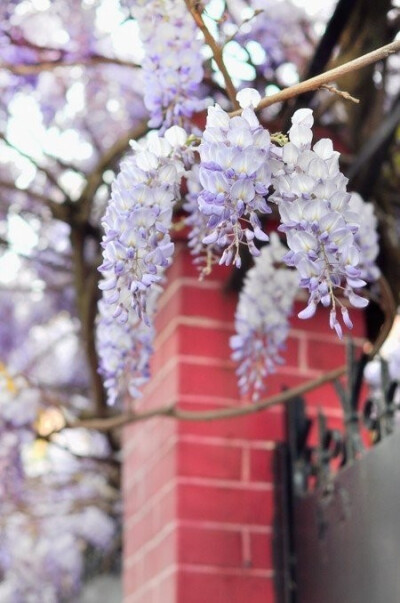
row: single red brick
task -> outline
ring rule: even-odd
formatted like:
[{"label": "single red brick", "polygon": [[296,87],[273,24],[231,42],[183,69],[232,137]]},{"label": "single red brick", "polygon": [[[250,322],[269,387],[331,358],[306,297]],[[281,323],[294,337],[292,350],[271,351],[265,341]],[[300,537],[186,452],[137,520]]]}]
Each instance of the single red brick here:
[{"label": "single red brick", "polygon": [[273,555],[273,538],[272,533],[260,533],[250,532],[250,545],[251,567],[259,569],[263,569],[272,570],[274,566]]},{"label": "single red brick", "polygon": [[125,527],[123,531],[124,543],[124,557],[127,559],[136,554],[150,541],[153,536],[154,531],[153,524],[153,509],[149,506],[136,522],[129,521],[130,517],[124,514]]},{"label": "single red brick", "polygon": [[141,477],[144,487],[145,496],[147,500],[159,491],[163,487],[176,477],[177,473],[177,458],[175,445],[174,445],[164,451],[151,466],[145,468]]},{"label": "single red brick", "polygon": [[164,339],[162,339],[160,345],[158,345],[152,358],[151,359],[151,372],[152,378],[160,372],[170,359],[175,357],[179,354],[180,338],[177,328],[176,328]]},{"label": "single red brick", "polygon": [[185,563],[221,567],[241,567],[242,563],[242,548],[240,531],[225,530],[219,529],[210,529],[204,528],[200,523],[199,527],[194,527],[180,526],[178,534],[178,555],[180,563]]},{"label": "single red brick", "polygon": [[178,483],[178,516],[182,519],[205,520],[221,522],[268,525],[272,524],[273,512],[273,490],[260,490],[249,488],[235,488],[224,485],[218,486]]},{"label": "single red brick", "polygon": [[160,301],[160,308],[155,317],[155,324],[156,332],[158,336],[167,328],[168,328],[171,322],[179,316],[183,314],[182,295],[182,284],[179,284],[179,286],[175,285],[172,292],[167,290],[165,293],[166,299],[165,304],[162,297]]},{"label": "single red brick", "polygon": [[127,480],[128,479],[124,478],[124,499],[126,508],[126,512],[127,516],[132,516],[136,514],[138,510],[142,508],[146,502],[144,482],[140,480],[130,483],[126,487]]},{"label": "single red brick", "polygon": [[125,556],[125,562],[123,576],[123,589],[125,597],[134,594],[144,583],[144,564],[143,559],[139,559],[134,563],[126,563],[127,560]]},{"label": "single red brick", "polygon": [[184,603],[224,603],[275,603],[274,586],[271,578],[254,575],[244,573],[241,575],[205,573],[197,573],[193,571],[186,570],[180,570],[178,577],[178,601]]},{"label": "single red brick", "polygon": [[292,336],[287,339],[284,349],[281,353],[285,366],[292,367],[299,367],[299,344],[300,346],[299,337]]},{"label": "single red brick", "polygon": [[273,482],[274,478],[273,469],[275,450],[249,449],[250,465],[250,469],[249,476],[251,481]]},{"label": "single red brick", "polygon": [[182,299],[183,311],[185,316],[199,316],[213,319],[228,323],[233,323],[234,315],[237,302],[237,296],[232,294],[227,294],[223,293],[221,284],[221,290],[212,288],[201,288],[194,286],[185,286],[182,291]]},{"label": "single red brick", "polygon": [[337,367],[344,365],[346,361],[346,351],[344,343],[337,339],[331,342],[326,342],[319,340],[317,336],[311,337],[311,336],[306,339],[306,354],[308,368],[316,370],[331,370]]},{"label": "single red brick", "polygon": [[161,603],[178,602],[177,595],[177,571],[172,571],[168,575],[159,582],[156,587],[157,591],[157,603]]},{"label": "single red brick", "polygon": [[144,575],[144,581],[146,582],[157,576],[171,566],[176,564],[177,560],[177,535],[174,529],[167,533],[157,541],[155,545],[148,548],[144,561],[145,570]]},{"label": "single red brick", "polygon": [[195,364],[188,360],[182,359],[178,388],[181,395],[189,394],[191,395],[196,394],[200,395],[230,398],[234,399],[238,397],[237,385],[233,367],[225,366],[216,366],[212,364]]},{"label": "single red brick", "polygon": [[150,584],[146,585],[146,589],[139,592],[135,592],[131,597],[124,597],[124,603],[158,603],[157,596],[158,596],[157,583]]},{"label": "single red brick", "polygon": [[[129,482],[131,481],[130,477],[135,475],[143,469],[144,465],[153,459],[171,445],[171,441],[175,438],[177,431],[177,422],[165,420],[165,418],[158,418],[156,417],[149,421],[136,423],[133,430],[128,431],[133,440],[131,447],[128,435],[124,438],[125,450],[128,450],[124,456],[124,465],[123,469]],[[124,429],[129,429],[133,426],[130,426]]]},{"label": "single red brick", "polygon": [[165,404],[169,404],[176,399],[179,390],[178,371],[178,358],[176,358],[171,360],[170,366],[162,373],[165,367],[160,367],[160,369],[157,373],[153,373],[152,377],[148,385],[143,391],[143,398],[140,399],[140,406],[138,406],[138,410],[147,410],[159,407]]},{"label": "single red brick", "polygon": [[152,522],[153,532],[153,536],[157,535],[166,525],[177,520],[179,516],[178,511],[178,493],[176,485],[174,485],[161,496],[159,496],[153,506],[153,517]]},{"label": "single red brick", "polygon": [[177,449],[178,459],[178,475],[191,476],[197,476],[215,478],[239,480],[241,476],[241,466],[242,452],[240,448],[236,447],[217,445],[204,444],[191,442],[179,441]]},{"label": "single red brick", "polygon": [[179,353],[185,355],[196,356],[226,360],[230,359],[231,350],[229,344],[229,338],[232,333],[229,332],[225,329],[215,329],[208,327],[180,325],[178,329],[179,345]]},{"label": "single red brick", "polygon": [[153,498],[149,500],[140,508],[135,510],[134,514],[127,513],[125,504],[124,511],[124,522],[127,527],[124,533],[124,547],[127,554],[132,555],[137,553],[141,550],[169,524],[173,524],[176,520],[177,514],[177,498],[176,489],[173,485],[172,487],[159,496]]}]

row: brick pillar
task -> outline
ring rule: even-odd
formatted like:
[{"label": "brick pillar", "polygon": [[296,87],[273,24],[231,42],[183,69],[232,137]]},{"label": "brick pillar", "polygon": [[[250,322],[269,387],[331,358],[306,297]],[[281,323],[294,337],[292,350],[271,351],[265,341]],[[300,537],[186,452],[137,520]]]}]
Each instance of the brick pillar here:
[{"label": "brick pillar", "polygon": [[[283,411],[279,406],[247,417],[210,422],[179,422],[166,418],[156,418],[125,428],[123,484],[125,507],[124,576],[124,603],[274,603],[272,540],[273,503],[274,499],[272,467],[273,452],[277,441],[284,439]],[[207,280],[200,282],[184,244],[179,243],[175,262],[168,273],[168,285],[161,301],[157,325],[156,351],[153,364],[153,377],[140,404],[142,410],[172,404],[191,410],[206,410],[240,404],[229,346],[236,299],[223,293],[222,286],[228,272],[217,267]],[[268,394],[278,393],[284,386],[293,386],[344,363],[344,348],[329,328],[327,313],[322,309],[313,320],[305,322],[295,318],[286,354],[287,363],[270,380]],[[341,422],[341,411],[330,384],[306,395],[309,413],[314,414],[322,403],[332,426]],[[353,335],[359,336],[363,333],[362,314],[351,316],[357,319]]]}]

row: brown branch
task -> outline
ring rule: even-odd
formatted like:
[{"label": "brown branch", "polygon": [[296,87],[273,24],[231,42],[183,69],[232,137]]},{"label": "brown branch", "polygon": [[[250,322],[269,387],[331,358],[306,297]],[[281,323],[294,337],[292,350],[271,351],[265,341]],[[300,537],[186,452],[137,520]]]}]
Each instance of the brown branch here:
[{"label": "brown branch", "polygon": [[319,377],[306,382],[298,386],[284,391],[259,402],[216,410],[204,411],[188,411],[177,408],[175,405],[166,406],[139,413],[130,412],[104,419],[92,419],[77,421],[66,426],[70,427],[83,427],[106,431],[127,425],[126,424],[150,419],[157,416],[167,417],[187,421],[205,421],[218,420],[243,416],[259,412],[282,403],[288,402],[293,398],[325,384],[338,378],[346,373],[347,366],[341,366]]},{"label": "brown branch", "polygon": [[[367,66],[379,61],[400,50],[400,40],[398,40],[379,48],[356,59],[352,60],[326,72],[284,89],[277,93],[263,98],[255,109],[257,111],[270,106],[276,103],[285,101],[301,94],[315,90],[335,80],[348,73],[354,72]],[[242,114],[242,108],[230,113],[230,117]]]},{"label": "brown branch", "polygon": [[43,173],[50,182],[61,192],[65,200],[72,202],[68,194],[59,183],[57,177],[49,170],[45,167],[40,165],[34,158],[20,149],[8,140],[4,134],[0,132],[0,139],[10,148],[18,153],[22,157],[28,160],[39,172]]},{"label": "brown branch", "polygon": [[[253,13],[250,17],[246,18],[239,23],[235,32],[228,36],[224,41],[224,46],[225,46],[230,42],[235,39],[235,38],[239,33],[243,27],[245,25],[251,23],[251,21],[264,12],[265,9],[255,9]],[[231,8],[230,7],[226,7],[229,12],[232,19],[234,18],[233,14],[232,13],[229,9]]]},{"label": "brown branch", "polygon": [[20,189],[16,187],[15,183],[10,181],[0,180],[0,189],[2,188],[21,194],[25,194],[32,198],[45,204],[50,210],[54,218],[63,221],[69,221],[69,212],[67,211],[66,204],[56,202],[44,195],[33,191],[29,189]]},{"label": "brown branch", "polygon": [[58,432],[52,433],[45,435],[37,433],[37,439],[42,440],[56,447],[69,453],[76,458],[84,460],[95,461],[111,465],[120,466],[121,462],[119,459],[114,456],[101,456],[89,454],[82,454],[78,452],[74,451],[67,445],[65,445],[53,438]]},{"label": "brown branch", "polygon": [[45,61],[41,61],[31,64],[14,64],[6,62],[0,62],[0,69],[4,69],[18,76],[25,76],[38,74],[44,71],[48,71],[60,68],[69,68],[78,66],[87,67],[95,67],[103,64],[108,65],[114,65],[132,68],[138,68],[137,64],[117,58],[108,57],[101,55],[93,55],[86,59],[78,59],[70,61],[61,59]]},{"label": "brown branch", "polygon": [[76,302],[80,323],[82,337],[84,342],[86,355],[92,388],[93,401],[96,409],[96,413],[100,416],[104,416],[106,408],[105,396],[102,379],[98,372],[98,358],[95,343],[95,326],[94,328],[95,316],[94,309],[97,298],[98,290],[97,285],[99,274],[95,266],[89,265],[85,258],[85,243],[86,239],[84,229],[74,222],[71,226],[70,240],[73,254],[74,276],[74,282],[76,294]]},{"label": "brown branch", "polygon": [[330,92],[346,100],[350,100],[352,102],[356,104],[359,104],[360,100],[357,98],[351,95],[347,92],[326,84],[325,84],[320,87],[323,89],[325,89]]},{"label": "brown branch", "polygon": [[86,178],[86,172],[80,168],[73,164],[63,160],[63,159],[53,154],[46,151],[42,147],[41,152],[49,159],[58,165],[59,168],[63,170],[70,170]]},{"label": "brown branch", "polygon": [[115,162],[128,150],[130,140],[137,140],[144,136],[148,130],[147,122],[143,122],[130,130],[107,149],[99,159],[95,167],[87,177],[86,184],[77,203],[80,207],[80,219],[86,221],[89,216],[92,201],[97,190],[103,182],[103,175],[106,170],[114,166]]},{"label": "brown branch", "polygon": [[198,2],[194,0],[185,0],[186,5],[195,22],[203,34],[205,41],[208,45],[213,53],[214,59],[223,77],[225,84],[227,94],[235,110],[239,108],[239,104],[236,98],[237,93],[231,78],[223,60],[223,48],[218,45],[218,44],[206,26],[201,14],[202,9]]}]

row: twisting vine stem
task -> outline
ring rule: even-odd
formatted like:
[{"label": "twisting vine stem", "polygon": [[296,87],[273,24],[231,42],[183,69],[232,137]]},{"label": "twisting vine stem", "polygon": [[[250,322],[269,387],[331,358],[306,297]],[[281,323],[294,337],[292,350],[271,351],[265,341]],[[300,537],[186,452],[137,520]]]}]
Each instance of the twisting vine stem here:
[{"label": "twisting vine stem", "polygon": [[223,59],[223,49],[216,41],[210,32],[205,23],[202,16],[202,8],[200,3],[194,0],[184,0],[187,7],[195,22],[203,34],[205,41],[208,45],[213,53],[214,59],[224,79],[226,90],[233,107],[235,110],[239,110],[239,104],[236,99],[236,95],[237,93]]}]

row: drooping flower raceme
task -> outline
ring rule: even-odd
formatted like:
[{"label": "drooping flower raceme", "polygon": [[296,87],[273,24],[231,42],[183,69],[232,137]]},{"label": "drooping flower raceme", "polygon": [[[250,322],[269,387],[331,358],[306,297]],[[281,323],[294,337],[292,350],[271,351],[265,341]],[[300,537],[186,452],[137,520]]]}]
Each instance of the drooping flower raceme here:
[{"label": "drooping flower raceme", "polygon": [[[262,248],[260,256],[255,259],[255,265],[247,274],[244,285],[240,295],[235,317],[235,326],[236,334],[231,337],[230,344],[233,351],[232,357],[239,365],[237,370],[238,384],[242,394],[251,393],[253,400],[257,400],[264,387],[264,380],[267,375],[276,371],[276,365],[283,363],[281,355],[287,336],[289,328],[288,318],[291,313],[295,294],[298,288],[299,277],[295,270],[289,270],[285,265],[281,265],[283,257],[287,250],[280,242],[276,233],[272,233],[270,237],[270,244]],[[276,268],[275,264],[282,266]]]},{"label": "drooping flower raceme", "polygon": [[156,303],[162,288],[157,284],[152,287],[149,296],[147,306],[147,315],[150,323],[145,324],[131,308],[128,313],[128,320],[123,324],[115,320],[111,306],[101,300],[98,307],[99,313],[97,328],[97,346],[99,358],[99,370],[103,377],[108,397],[107,401],[109,405],[114,405],[118,399],[122,399],[127,393],[134,398],[140,397],[140,388],[150,379],[150,359],[153,353],[153,344],[155,332],[152,320],[156,310]]},{"label": "drooping flower raceme", "polygon": [[361,278],[369,282],[374,282],[379,278],[381,273],[376,264],[376,260],[379,252],[377,227],[378,223],[374,210],[373,204],[369,202],[365,202],[359,194],[352,192],[349,204],[350,209],[358,215],[359,229],[355,236],[355,240],[360,250],[360,261],[358,267],[361,271]]},{"label": "drooping flower raceme", "polygon": [[133,144],[134,154],[122,163],[121,170],[113,184],[111,198],[102,223],[105,232],[102,243],[104,260],[99,269],[104,277],[100,284],[105,302],[114,308],[113,317],[123,323],[127,322],[130,309],[148,322],[146,307],[150,287],[161,280],[161,272],[169,265],[174,248],[169,233],[172,220],[173,205],[179,195],[179,186],[184,170],[182,155],[186,134],[181,128],[174,126],[167,131],[164,138],[150,136],[143,145]]},{"label": "drooping flower raceme", "polygon": [[273,184],[275,191],[271,199],[278,204],[282,225],[278,228],[286,233],[289,252],[284,259],[288,265],[296,267],[301,276],[300,285],[309,290],[308,306],[299,314],[299,318],[308,318],[314,315],[318,303],[331,308],[330,324],[341,337],[342,329],[337,317],[336,308],[340,306],[344,323],[351,329],[352,325],[347,308],[337,298],[337,290],[341,289],[354,307],[365,307],[368,301],[353,291],[367,284],[361,277],[362,272],[359,266],[360,254],[355,238],[358,231],[358,215],[353,212],[349,203],[350,195],[346,190],[347,180],[340,171],[338,162],[339,154],[333,150],[331,139],[320,139],[311,150],[313,117],[311,109],[301,109],[294,114],[289,135],[290,142],[283,147],[281,168],[274,173]]},{"label": "drooping flower raceme", "polygon": [[156,128],[161,126],[165,128],[175,124],[188,126],[188,119],[196,112],[203,110],[206,106],[206,102],[197,96],[203,73],[201,49],[202,43],[199,39],[197,27],[182,0],[149,0],[145,3],[133,2],[133,13],[139,24],[140,35],[144,46],[145,56],[142,66],[145,80],[144,102],[151,115],[149,126]]},{"label": "drooping flower raceme", "polygon": [[265,214],[271,211],[265,200],[265,196],[271,183],[271,161],[278,150],[271,145],[269,132],[260,125],[253,108],[258,104],[260,97],[256,91],[245,90],[238,94],[238,99],[245,108],[240,116],[231,117],[218,105],[209,108],[207,122],[199,152],[201,160],[199,174],[202,190],[198,196],[199,211],[207,218],[207,227],[208,233],[203,239],[204,245],[218,245],[223,251],[219,264],[227,265],[234,263],[238,268],[241,263],[238,246],[243,243],[247,244],[252,255],[256,256],[260,253],[254,243],[254,238],[264,241],[268,240],[268,236],[262,231],[258,213]]},{"label": "drooping flower raceme", "polygon": [[185,224],[189,227],[188,240],[188,246],[194,258],[193,260],[194,264],[198,265],[200,272],[200,278],[202,278],[211,272],[212,266],[218,262],[222,254],[222,250],[217,243],[206,245],[203,241],[209,234],[208,224],[209,218],[206,214],[202,213],[199,208],[198,197],[202,189],[199,179],[199,164],[195,163],[185,177],[188,190],[183,207],[187,214],[185,218]]},{"label": "drooping flower raceme", "polygon": [[99,286],[103,291],[103,297],[99,304],[99,315],[97,333],[97,345],[100,362],[100,372],[104,375],[109,404],[114,404],[118,396],[128,392],[134,397],[139,396],[139,389],[149,378],[149,361],[152,351],[154,332],[152,322],[164,272],[170,263],[174,248],[169,232],[172,221],[173,204],[179,197],[179,186],[187,164],[192,160],[192,150],[186,146],[187,133],[176,125],[165,132],[165,137],[151,136],[141,145],[133,143],[134,154],[122,164],[121,171],[113,185],[111,199],[103,221],[105,233],[103,238],[104,260],[99,270],[104,274]]}]

